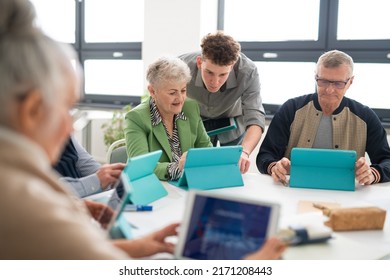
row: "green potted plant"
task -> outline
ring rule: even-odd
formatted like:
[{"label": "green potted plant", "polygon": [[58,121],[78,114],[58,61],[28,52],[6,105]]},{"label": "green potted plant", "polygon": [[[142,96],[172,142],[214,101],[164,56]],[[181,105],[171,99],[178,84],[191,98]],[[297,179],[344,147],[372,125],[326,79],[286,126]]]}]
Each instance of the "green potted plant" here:
[{"label": "green potted plant", "polygon": [[131,104],[124,106],[122,109],[114,111],[111,120],[102,124],[101,128],[102,128],[104,135],[104,144],[105,144],[107,148],[114,142],[120,139],[124,139],[124,131],[123,133],[124,125],[124,120],[126,113],[130,111],[132,109],[132,105]]}]

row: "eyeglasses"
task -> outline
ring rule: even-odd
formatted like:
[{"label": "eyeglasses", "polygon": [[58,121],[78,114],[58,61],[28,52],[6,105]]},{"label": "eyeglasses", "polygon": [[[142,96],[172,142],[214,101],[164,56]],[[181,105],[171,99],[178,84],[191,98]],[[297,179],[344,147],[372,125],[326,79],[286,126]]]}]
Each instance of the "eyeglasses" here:
[{"label": "eyeglasses", "polygon": [[330,81],[325,79],[321,79],[317,77],[316,76],[316,81],[318,86],[321,87],[327,88],[330,84],[332,84],[338,89],[344,89],[346,85],[349,81],[352,78],[349,78],[345,81]]}]

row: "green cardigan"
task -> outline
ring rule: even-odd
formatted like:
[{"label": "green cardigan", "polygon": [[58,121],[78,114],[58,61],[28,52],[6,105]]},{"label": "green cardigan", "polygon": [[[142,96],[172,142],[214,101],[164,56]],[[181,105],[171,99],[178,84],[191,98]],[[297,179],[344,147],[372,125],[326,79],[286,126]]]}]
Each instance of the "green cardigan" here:
[{"label": "green cardigan", "polygon": [[[168,163],[172,162],[172,152],[168,141],[168,137],[162,123],[154,127],[152,126],[149,102],[150,97],[125,115],[125,126],[124,131],[128,157],[132,157],[154,151],[158,150],[162,150],[162,154],[155,169],[155,173],[160,180],[168,180],[168,174],[167,169]],[[177,123],[181,149],[183,153],[187,151],[191,148],[206,147],[212,146],[210,139],[206,132],[200,117],[199,107],[196,101],[187,98],[185,102],[182,110],[188,120],[177,119]]]}]

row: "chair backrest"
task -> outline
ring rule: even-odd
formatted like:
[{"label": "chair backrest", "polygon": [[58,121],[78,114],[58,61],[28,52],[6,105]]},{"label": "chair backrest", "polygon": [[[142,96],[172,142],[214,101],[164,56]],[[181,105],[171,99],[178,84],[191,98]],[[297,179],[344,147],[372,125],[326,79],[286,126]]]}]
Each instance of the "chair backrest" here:
[{"label": "chair backrest", "polygon": [[126,163],[127,161],[127,154],[126,150],[125,139],[121,139],[112,143],[109,148],[107,152],[107,163],[118,163],[116,162]]}]

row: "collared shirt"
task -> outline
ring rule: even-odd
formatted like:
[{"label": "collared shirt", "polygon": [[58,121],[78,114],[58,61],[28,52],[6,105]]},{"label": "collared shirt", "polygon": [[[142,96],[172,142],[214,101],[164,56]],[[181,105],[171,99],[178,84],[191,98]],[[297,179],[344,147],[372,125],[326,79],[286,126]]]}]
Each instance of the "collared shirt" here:
[{"label": "collared shirt", "polygon": [[96,172],[100,169],[101,165],[80,145],[76,139],[72,136],[70,141],[72,142],[74,147],[77,154],[77,159],[74,167],[79,173],[80,177],[72,177],[71,174],[66,174],[60,173],[63,177],[60,178],[60,180],[67,183],[66,186],[75,194],[79,197],[84,197],[102,191],[101,184]]},{"label": "collared shirt", "polygon": [[265,124],[265,113],[260,94],[260,83],[258,71],[256,66],[251,60],[241,53],[239,59],[234,66],[226,82],[218,92],[212,93],[205,88],[201,75],[201,71],[197,68],[196,59],[200,52],[184,54],[179,57],[187,63],[191,71],[192,78],[187,87],[187,96],[197,101],[200,108],[201,117],[214,119],[232,117],[236,118],[237,128],[217,135],[221,143],[227,143],[235,140],[243,135],[247,127],[255,124],[264,130]]},{"label": "collared shirt", "polygon": [[182,155],[182,153],[180,145],[180,141],[178,133],[177,122],[178,119],[187,120],[186,115],[182,112],[174,116],[174,124],[172,137],[168,132],[166,127],[162,121],[161,115],[157,108],[156,104],[152,98],[150,98],[150,109],[152,125],[156,126],[161,123],[163,124],[165,131],[167,135],[169,144],[172,152],[172,162],[168,164],[167,168],[169,180],[177,180],[181,176],[181,172],[178,167],[179,161]]}]

